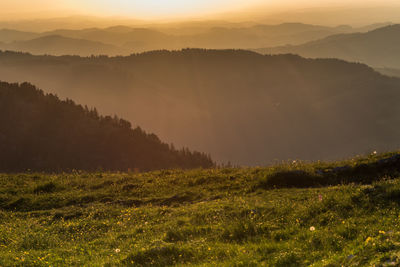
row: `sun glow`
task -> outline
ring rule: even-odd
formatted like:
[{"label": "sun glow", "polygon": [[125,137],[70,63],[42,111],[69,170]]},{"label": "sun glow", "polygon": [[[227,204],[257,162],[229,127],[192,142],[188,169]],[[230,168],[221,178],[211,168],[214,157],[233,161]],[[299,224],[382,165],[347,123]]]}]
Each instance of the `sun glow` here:
[{"label": "sun glow", "polygon": [[[20,19],[25,19],[29,16],[43,17],[46,14],[51,17],[63,16],[63,14],[80,15],[109,16],[116,16],[143,19],[198,18],[202,18],[211,15],[210,17],[217,17],[221,15],[242,13],[251,19],[251,13],[261,11],[265,14],[273,13],[296,9],[318,8],[322,7],[363,6],[375,4],[384,5],[394,4],[399,5],[399,0],[326,0],[322,1],[314,0],[56,0],[0,0],[0,20],[5,18]],[[291,18],[284,18],[287,20]]]},{"label": "sun glow", "polygon": [[75,0],[68,0],[69,4],[74,3],[75,7],[84,7],[86,12],[97,12],[119,15],[141,17],[145,18],[182,16],[208,14],[238,9],[250,6],[251,4],[263,2],[260,0],[250,0],[246,1],[240,0],[145,0],[147,1],[139,0],[88,0],[84,2]]}]

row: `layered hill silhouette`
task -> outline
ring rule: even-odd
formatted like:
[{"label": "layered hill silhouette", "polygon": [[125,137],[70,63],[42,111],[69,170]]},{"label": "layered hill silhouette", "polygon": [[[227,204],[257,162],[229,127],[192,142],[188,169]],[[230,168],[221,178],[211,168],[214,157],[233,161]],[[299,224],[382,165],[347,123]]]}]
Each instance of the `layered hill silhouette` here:
[{"label": "layered hill silhouette", "polygon": [[178,41],[185,47],[197,47],[218,49],[235,48],[240,48],[245,49],[257,47],[261,44],[279,45],[286,44],[299,44],[307,41],[314,40],[337,33],[353,31],[351,27],[342,26],[336,27],[328,27],[316,25],[310,25],[299,23],[282,23],[284,24],[272,25],[256,25],[248,27],[229,28],[223,27],[213,27],[205,32],[194,35],[181,36]]},{"label": "layered hill silhouette", "polygon": [[0,42],[7,43],[9,43],[17,41],[25,41],[34,39],[40,37],[40,34],[38,33],[21,31],[8,29],[1,29],[0,32]]},{"label": "layered hill silhouette", "polygon": [[278,54],[291,53],[298,54],[305,57],[318,58],[337,58],[351,61],[364,63],[376,67],[396,68],[400,69],[400,24],[388,26],[364,33],[341,34],[332,36],[319,40],[306,43],[301,45],[259,49],[255,51],[266,54]]},{"label": "layered hill silhouette", "polygon": [[84,56],[93,55],[128,55],[132,53],[154,50],[165,49],[171,50],[191,47],[214,48],[212,49],[240,48],[244,49],[284,45],[290,44],[295,45],[340,33],[346,33],[378,26],[374,25],[360,29],[355,29],[349,26],[330,27],[297,23],[284,23],[276,25],[265,25],[261,24],[253,25],[225,25],[216,27],[211,24],[197,26],[177,26],[178,28],[161,27],[135,28],[124,26],[115,26],[107,28],[91,28],[79,30],[57,30],[39,33],[2,29],[0,33],[0,42],[3,42],[0,49],[24,52],[35,54],[68,55],[68,54]]},{"label": "layered hill silhouette", "polygon": [[0,171],[20,172],[29,170],[36,171],[97,170],[149,170],[171,168],[185,168],[212,167],[214,163],[209,156],[196,152],[191,152],[187,149],[177,150],[167,144],[161,142],[156,135],[146,133],[138,127],[133,129],[130,123],[117,117],[103,116],[99,115],[96,109],[89,109],[76,104],[71,100],[62,101],[54,95],[44,93],[28,83],[20,84],[0,83]]},{"label": "layered hill silhouette", "polygon": [[78,39],[65,37],[58,35],[47,35],[49,36],[40,37],[35,39],[23,41],[16,41],[11,43],[5,44],[0,44],[0,49],[7,50],[12,50],[24,52],[29,52],[33,54],[43,55],[47,54],[54,55],[74,55],[89,56],[95,54],[119,55],[122,51],[121,49],[112,45],[105,44],[100,42],[91,41],[82,39]]},{"label": "layered hill silhouette", "polygon": [[33,56],[28,54],[8,52],[0,52],[0,67],[1,79],[18,82],[29,81],[49,92],[56,93],[63,98],[68,97],[85,104],[98,107],[103,114],[116,114],[136,123],[145,129],[158,134],[163,141],[174,143],[177,147],[187,146],[198,151],[210,153],[216,161],[247,165],[265,164],[275,160],[300,159],[312,160],[340,158],[373,151],[393,150],[399,147],[400,121],[400,80],[384,76],[363,64],[350,63],[335,59],[307,59],[292,55],[265,56],[254,52],[239,50],[218,50],[186,49],[181,51],[156,51],[124,57],[75,57]]}]

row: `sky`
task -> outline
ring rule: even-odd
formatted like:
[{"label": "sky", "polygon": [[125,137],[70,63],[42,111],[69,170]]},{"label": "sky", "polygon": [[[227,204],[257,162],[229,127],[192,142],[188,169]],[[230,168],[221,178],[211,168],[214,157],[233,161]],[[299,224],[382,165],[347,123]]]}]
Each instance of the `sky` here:
[{"label": "sky", "polygon": [[245,10],[264,8],[265,12],[278,10],[327,6],[357,5],[364,6],[368,3],[373,3],[381,5],[398,3],[400,0],[323,0],[325,1],[317,0],[0,0],[0,15],[4,18],[11,18],[20,19],[29,16],[56,16],[66,14],[94,15],[103,16],[120,16],[141,19],[155,19],[187,17],[192,17]]}]

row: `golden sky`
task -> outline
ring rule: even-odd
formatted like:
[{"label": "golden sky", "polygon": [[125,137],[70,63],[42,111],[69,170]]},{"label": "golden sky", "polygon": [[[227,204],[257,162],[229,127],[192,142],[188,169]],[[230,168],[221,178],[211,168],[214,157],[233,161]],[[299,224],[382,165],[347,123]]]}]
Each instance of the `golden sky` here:
[{"label": "golden sky", "polygon": [[18,13],[22,17],[26,14],[51,14],[54,16],[63,13],[91,15],[120,16],[144,19],[184,17],[197,16],[227,12],[263,7],[268,11],[287,8],[291,9],[298,8],[317,7],[331,5],[364,5],[368,2],[376,3],[381,5],[386,4],[398,3],[400,0],[352,0],[348,1],[342,0],[0,0],[0,14],[5,18],[7,14],[15,16],[19,19]]},{"label": "golden sky", "polygon": [[167,17],[186,16],[215,13],[236,10],[243,8],[247,8],[266,1],[260,0],[0,0],[0,14],[15,14],[59,12],[66,12],[93,15],[121,16],[143,18],[158,18]]}]

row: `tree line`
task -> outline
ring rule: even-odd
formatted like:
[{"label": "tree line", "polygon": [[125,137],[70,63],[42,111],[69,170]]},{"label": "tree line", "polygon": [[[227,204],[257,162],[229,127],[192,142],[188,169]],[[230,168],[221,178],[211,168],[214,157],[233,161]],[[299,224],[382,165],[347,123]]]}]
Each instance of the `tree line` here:
[{"label": "tree line", "polygon": [[46,94],[29,83],[15,84],[0,82],[0,171],[6,172],[33,171],[57,171],[80,170],[94,171],[99,170],[122,171],[133,170],[147,171],[155,169],[213,167],[214,163],[209,155],[203,153],[191,151],[185,148],[178,150],[172,145],[165,144],[154,134],[145,133],[140,127],[132,128],[131,123],[116,116],[100,116],[96,109],[75,104],[72,100],[60,100],[56,95]]}]

